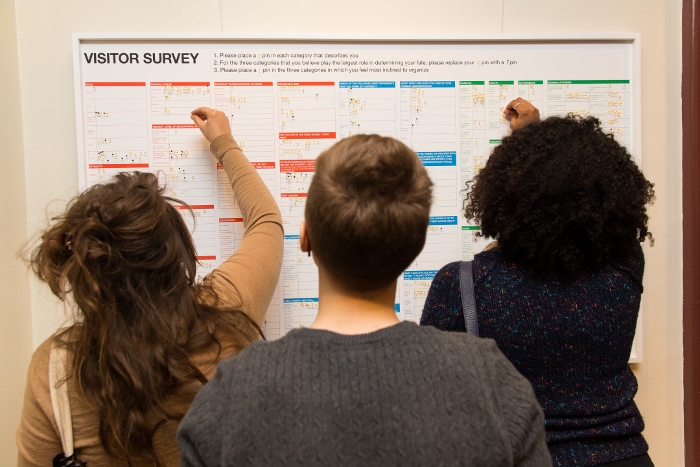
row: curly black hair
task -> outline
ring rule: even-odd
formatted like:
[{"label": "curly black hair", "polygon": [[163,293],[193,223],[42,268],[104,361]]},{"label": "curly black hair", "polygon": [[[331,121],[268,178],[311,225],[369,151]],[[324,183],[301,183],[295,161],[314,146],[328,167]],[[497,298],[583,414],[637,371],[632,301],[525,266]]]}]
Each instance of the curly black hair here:
[{"label": "curly black hair", "polygon": [[467,185],[464,207],[464,216],[482,226],[481,236],[496,238],[505,260],[530,266],[536,273],[544,275],[556,274],[566,277],[598,270],[608,263],[624,262],[635,254],[638,242],[653,238],[647,228],[646,205],[654,200],[653,184],[646,179],[625,148],[601,129],[599,120],[593,117],[583,118],[570,116],[549,118],[514,131],[495,148],[486,165]]}]

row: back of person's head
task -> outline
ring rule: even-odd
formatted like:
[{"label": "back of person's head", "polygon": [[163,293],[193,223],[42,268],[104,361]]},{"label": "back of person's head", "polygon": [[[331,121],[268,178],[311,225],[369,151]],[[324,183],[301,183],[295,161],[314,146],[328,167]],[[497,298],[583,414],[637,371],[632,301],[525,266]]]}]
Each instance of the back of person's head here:
[{"label": "back of person's head", "polygon": [[530,267],[540,274],[556,274],[567,276],[598,270],[607,263],[625,261],[633,256],[640,242],[648,236],[646,206],[654,199],[653,184],[647,181],[624,147],[602,130],[596,117],[578,118],[569,116],[549,118],[514,131],[495,148],[486,165],[469,184],[465,201],[465,216],[481,225],[483,235],[497,239],[504,258]]},{"label": "back of person's head", "polygon": [[[95,185],[73,199],[67,208],[43,234],[40,243],[33,255],[33,266],[39,277],[47,283],[55,294],[65,300],[68,290],[79,309],[85,324],[100,321],[114,321],[114,325],[144,318],[143,314],[131,315],[137,308],[121,307],[127,296],[141,304],[148,304],[156,311],[161,309],[156,304],[159,300],[192,284],[196,265],[195,247],[182,217],[163,194],[154,173],[118,173],[110,183]],[[101,309],[98,315],[93,314],[96,308]]]},{"label": "back of person's head", "polygon": [[54,294],[73,305],[76,324],[56,338],[72,351],[74,358],[70,365],[77,390],[100,417],[99,438],[106,451],[116,457],[157,461],[152,445],[153,433],[162,422],[185,415],[169,413],[164,406],[165,399],[183,380],[207,380],[190,361],[190,353],[219,341],[212,333],[214,328],[244,328],[246,324],[243,318],[228,319],[213,306],[202,306],[197,299],[204,297],[215,304],[216,298],[210,288],[195,285],[196,252],[193,241],[182,216],[171,203],[184,204],[165,196],[154,173],[119,173],[110,183],[93,186],[70,201],[65,211],[44,231],[31,259],[32,267],[39,278],[48,284]]},{"label": "back of person's head", "polygon": [[391,284],[422,250],[425,242],[432,196],[432,182],[416,153],[396,139],[375,135],[354,135],[338,142],[319,156],[316,161],[316,170],[308,192],[305,215],[308,234],[315,259],[334,280],[355,291],[369,291],[381,289]]}]

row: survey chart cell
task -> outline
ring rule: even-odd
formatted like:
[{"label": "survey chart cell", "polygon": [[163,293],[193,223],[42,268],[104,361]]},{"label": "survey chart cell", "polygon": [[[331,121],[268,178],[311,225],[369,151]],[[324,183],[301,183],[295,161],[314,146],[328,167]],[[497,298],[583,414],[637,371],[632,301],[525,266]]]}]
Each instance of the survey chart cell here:
[{"label": "survey chart cell", "polygon": [[604,130],[613,135],[619,143],[628,147],[630,143],[631,118],[630,111],[630,80],[548,80],[547,85],[547,116],[558,115],[570,115],[584,117],[592,116],[599,119]]},{"label": "survey chart cell", "polygon": [[336,132],[303,132],[291,133],[285,132],[279,134],[280,144],[279,178],[280,196],[279,202],[285,229],[292,228],[292,232],[296,232],[303,218],[306,198],[315,169],[315,160],[319,153],[331,146],[336,140]]},{"label": "survey chart cell", "polygon": [[473,260],[474,255],[481,252],[487,245],[493,241],[493,239],[489,239],[476,235],[481,232],[481,227],[472,225],[463,225],[461,228],[461,260],[465,261],[469,261]]},{"label": "survey chart cell", "polygon": [[287,298],[283,299],[283,312],[286,332],[295,328],[308,327],[312,324],[316,317],[318,312],[318,298],[314,297],[306,297],[302,298]]},{"label": "survey chart cell", "polygon": [[522,98],[530,103],[538,109],[544,109],[544,80],[518,80],[517,84],[518,88],[518,97]]},{"label": "survey chart cell", "polygon": [[150,82],[150,103],[151,115],[157,118],[161,121],[170,122],[170,121],[179,122],[190,121],[190,115],[192,110],[200,107],[211,107],[210,82],[201,81],[183,82]]},{"label": "survey chart cell", "polygon": [[400,81],[400,139],[416,152],[427,151],[456,151],[458,146],[457,129],[457,99],[455,81]]},{"label": "survey chart cell", "polygon": [[396,138],[398,134],[397,129],[397,114],[396,81],[342,81],[338,83],[339,89],[339,129],[341,138],[360,133],[381,135]]},{"label": "survey chart cell", "polygon": [[142,164],[134,163],[125,164],[121,163],[111,164],[88,164],[88,185],[91,186],[95,184],[108,182],[116,175],[121,172],[125,172],[142,171],[147,172],[150,166],[146,163]]},{"label": "survey chart cell", "polygon": [[506,118],[504,112],[507,105],[509,103],[517,97],[515,89],[514,80],[492,80],[488,81],[487,92],[487,107],[488,129],[487,135],[489,139],[501,139],[510,133],[510,123]]},{"label": "survey chart cell", "polygon": [[85,82],[83,86],[85,144],[87,160],[87,186],[103,182],[116,172],[149,169],[149,152],[147,124],[147,99],[145,82]]},{"label": "survey chart cell", "polygon": [[282,337],[284,328],[283,321],[282,308],[281,299],[278,292],[275,292],[268,307],[266,317],[261,328],[266,339],[267,340],[273,340]]},{"label": "survey chart cell", "polygon": [[407,269],[410,270],[426,270],[439,269],[446,263],[457,260],[457,249],[460,240],[459,235],[458,216],[430,216],[425,245],[422,251]]},{"label": "survey chart cell", "polygon": [[401,311],[403,320],[419,322],[425,302],[427,296],[432,282],[439,269],[434,270],[408,270],[404,272],[402,276],[403,282],[403,294],[401,304]]},{"label": "survey chart cell", "polygon": [[214,107],[226,113],[230,120],[232,133],[241,148],[251,162],[262,162],[275,161],[275,129],[274,88],[272,82],[214,82]]},{"label": "survey chart cell", "polygon": [[428,291],[435,275],[441,267],[450,262],[459,260],[457,249],[460,239],[458,221],[458,216],[430,216],[425,246],[418,256],[402,275],[403,280],[402,284],[403,294],[401,305],[403,319],[418,322],[420,318]]},{"label": "survey chart cell", "polygon": [[285,332],[293,328],[301,326],[308,326],[314,319],[317,311],[318,295],[318,271],[313,259],[305,253],[301,252],[299,248],[299,235],[284,235],[284,251],[281,282],[282,297],[283,303],[282,310]]},{"label": "survey chart cell", "polygon": [[281,195],[280,206],[282,213],[283,221],[283,225],[297,228],[304,217],[304,209],[309,186],[315,170],[315,160],[280,160],[280,179]]},{"label": "survey chart cell", "polygon": [[280,182],[281,188],[281,192],[290,195],[307,194],[315,168],[315,160],[300,159],[296,160],[284,160],[280,161],[280,172],[281,178]]},{"label": "survey chart cell", "polygon": [[453,208],[458,206],[458,199],[460,195],[459,178],[456,168],[456,151],[440,151],[438,152],[419,152],[417,153],[433,182],[433,209],[444,208]]},{"label": "survey chart cell", "polygon": [[277,82],[278,106],[278,124],[281,132],[336,132],[336,109],[335,82],[331,81],[305,82]]},{"label": "survey chart cell", "polygon": [[336,141],[336,132],[281,132],[279,135],[279,152],[278,156],[279,160],[310,160],[315,159],[319,154],[332,146]]},{"label": "survey chart cell", "polygon": [[199,264],[197,268],[197,280],[200,281],[203,277],[214,269],[218,264],[217,244],[216,239],[218,225],[214,204],[208,205],[189,204],[189,206],[173,205],[181,214],[191,234],[194,241]]},{"label": "survey chart cell", "polygon": [[243,217],[223,217],[218,218],[219,242],[220,261],[222,262],[229,258],[239,246],[245,232]]},{"label": "survey chart cell", "polygon": [[209,144],[203,136],[195,124],[153,124],[152,128],[153,160],[152,169],[160,175],[166,185],[168,194],[181,199],[191,204],[215,204],[214,186],[215,182],[214,164],[209,149]]},{"label": "survey chart cell", "polygon": [[318,293],[318,287],[317,283],[318,275],[318,271],[315,263],[312,258],[308,254],[301,251],[299,245],[299,235],[284,235],[284,249],[283,264],[282,268],[284,272],[282,283],[282,295],[284,298],[301,297],[316,297]]}]

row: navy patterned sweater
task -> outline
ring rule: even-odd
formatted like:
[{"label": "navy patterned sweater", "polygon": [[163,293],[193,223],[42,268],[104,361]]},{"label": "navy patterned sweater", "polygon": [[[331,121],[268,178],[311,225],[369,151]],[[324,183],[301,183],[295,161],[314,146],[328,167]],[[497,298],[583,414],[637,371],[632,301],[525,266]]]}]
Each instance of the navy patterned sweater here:
[{"label": "navy patterned sweater", "polygon": [[[635,257],[625,265],[610,265],[596,273],[583,275],[571,281],[538,278],[528,268],[504,260],[499,249],[477,253],[472,264],[480,336],[494,339],[500,349],[531,383],[544,412],[547,441],[555,466],[594,465],[630,458],[647,452],[648,447],[641,433],[645,425],[633,399],[637,390],[637,381],[628,364],[641,300],[644,257],[640,246]],[[443,330],[465,332],[459,280],[459,262],[446,264],[435,276],[422,314],[421,325],[431,325]]]}]

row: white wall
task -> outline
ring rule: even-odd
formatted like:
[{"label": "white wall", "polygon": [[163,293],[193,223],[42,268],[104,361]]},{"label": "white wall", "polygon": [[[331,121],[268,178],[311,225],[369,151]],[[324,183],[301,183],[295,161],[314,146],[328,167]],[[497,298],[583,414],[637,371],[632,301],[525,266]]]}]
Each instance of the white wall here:
[{"label": "white wall", "polygon": [[[656,184],[657,200],[651,211],[651,227],[657,245],[646,249],[647,261],[644,301],[644,363],[635,365],[640,387],[637,401],[648,425],[645,434],[657,466],[679,466],[683,464],[681,248],[680,20],[681,0],[656,1],[652,0],[589,0],[585,2],[554,2],[547,0],[437,0],[428,4],[415,0],[358,0],[351,2],[308,0],[285,2],[270,0],[203,0],[187,2],[180,0],[121,0],[117,3],[97,0],[23,0],[16,4],[25,156],[27,227],[32,234],[45,223],[48,202],[68,198],[77,192],[76,153],[71,38],[72,32],[174,32],[283,33],[416,34],[541,33],[641,32],[642,36],[642,148],[645,174]],[[45,289],[32,282],[31,307],[33,346],[39,345],[65,316]],[[25,327],[31,318],[25,307],[16,309]],[[12,180],[13,193],[22,193],[22,181]],[[2,282],[3,295],[17,288]],[[17,265],[16,275],[23,278],[26,270]],[[62,203],[54,203],[52,210],[60,209]]]},{"label": "white wall", "polygon": [[0,386],[0,459],[14,459],[16,450],[14,436],[19,420],[26,370],[32,350],[30,300],[26,268],[16,255],[27,235],[26,194],[22,134],[22,121],[15,7],[13,0],[0,0],[0,100],[0,139],[2,146],[0,176],[0,197],[3,201],[3,218],[0,230],[0,302],[0,356],[0,372],[3,376]]}]

